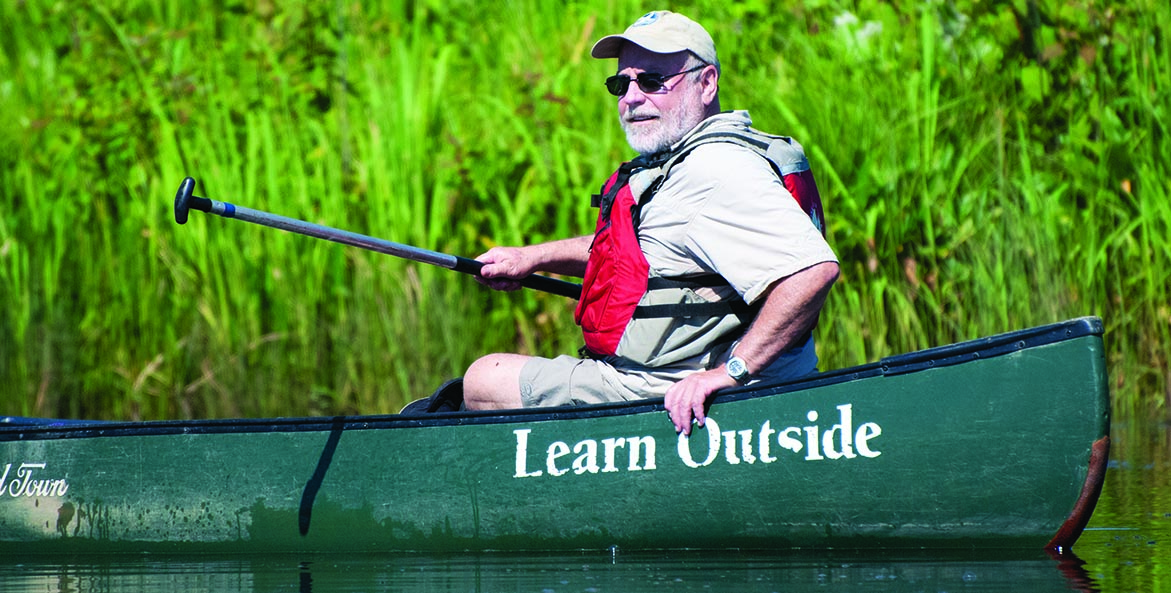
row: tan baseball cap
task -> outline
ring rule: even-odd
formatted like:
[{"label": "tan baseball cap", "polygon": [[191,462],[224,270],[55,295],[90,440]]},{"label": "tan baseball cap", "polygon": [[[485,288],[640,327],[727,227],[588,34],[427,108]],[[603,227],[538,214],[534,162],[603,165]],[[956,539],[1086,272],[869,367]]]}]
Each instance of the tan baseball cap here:
[{"label": "tan baseball cap", "polygon": [[618,57],[624,43],[631,42],[652,52],[666,54],[689,50],[706,63],[719,66],[714,41],[710,35],[702,26],[683,15],[668,11],[653,11],[642,16],[627,28],[623,34],[606,36],[595,43],[591,51],[591,57],[602,59]]}]

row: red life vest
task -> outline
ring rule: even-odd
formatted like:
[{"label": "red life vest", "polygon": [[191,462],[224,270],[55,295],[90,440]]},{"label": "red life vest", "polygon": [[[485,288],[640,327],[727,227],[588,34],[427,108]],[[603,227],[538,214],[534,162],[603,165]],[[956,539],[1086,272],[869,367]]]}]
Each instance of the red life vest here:
[{"label": "red life vest", "polygon": [[[787,189],[824,235],[823,210],[816,184],[800,145],[788,138],[767,135],[751,129],[744,133],[727,131],[693,135],[681,148],[658,162],[661,170],[656,181],[637,200],[628,183],[631,174],[638,170],[656,167],[638,159],[623,164],[609,179],[598,196],[600,211],[582,285],[582,294],[575,311],[575,321],[582,327],[586,350],[594,357],[615,355],[630,320],[640,317],[743,315],[752,308],[741,300],[639,307],[640,302],[648,290],[649,265],[639,243],[637,230],[640,207],[651,199],[673,165],[681,160],[697,146],[708,142],[723,141],[749,147],[766,158]],[[719,275],[708,275],[702,278],[681,279],[654,278],[652,289],[660,288],[728,285]],[[778,142],[785,143],[778,148],[773,145]]]},{"label": "red life vest", "polygon": [[603,188],[599,216],[583,282],[582,294],[575,311],[575,320],[582,328],[587,350],[594,355],[606,356],[615,354],[623,333],[647,287],[649,265],[641,249],[635,227],[635,211],[637,206],[628,183],[632,163],[625,163],[612,175]]}]

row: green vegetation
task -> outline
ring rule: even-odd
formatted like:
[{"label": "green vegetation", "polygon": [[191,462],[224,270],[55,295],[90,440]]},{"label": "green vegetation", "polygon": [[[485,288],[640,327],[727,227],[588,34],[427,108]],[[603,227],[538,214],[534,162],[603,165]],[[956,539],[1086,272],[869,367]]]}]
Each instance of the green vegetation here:
[{"label": "green vegetation", "polygon": [[[569,301],[537,292],[494,294],[464,275],[199,213],[181,228],[170,214],[175,189],[187,174],[197,179],[200,195],[448,253],[474,256],[491,246],[583,234],[593,228],[589,196],[628,152],[602,81],[614,67],[586,56],[593,39],[624,27],[645,9],[633,2],[381,2],[117,1],[0,0],[0,360],[0,414],[111,418],[209,417],[390,412],[462,371],[477,355],[491,351],[574,352],[578,344]],[[780,7],[749,0],[672,4],[710,27],[723,58],[723,107],[749,109],[760,129],[796,136],[809,151],[827,207],[830,238],[844,266],[818,333],[823,369],[855,364],[906,351],[1093,313],[1107,323],[1110,371],[1120,412],[1150,412],[1167,406],[1171,325],[1171,133],[1171,9],[1165,1],[1030,0],[911,3],[823,0]]]}]

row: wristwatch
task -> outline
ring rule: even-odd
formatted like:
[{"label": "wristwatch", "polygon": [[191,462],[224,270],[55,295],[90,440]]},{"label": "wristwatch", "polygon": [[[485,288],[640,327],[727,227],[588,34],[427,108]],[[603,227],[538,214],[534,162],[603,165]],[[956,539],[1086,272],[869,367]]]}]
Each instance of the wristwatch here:
[{"label": "wristwatch", "polygon": [[726,370],[729,376],[741,385],[746,385],[750,379],[750,374],[744,360],[736,356],[732,356],[726,363]]}]

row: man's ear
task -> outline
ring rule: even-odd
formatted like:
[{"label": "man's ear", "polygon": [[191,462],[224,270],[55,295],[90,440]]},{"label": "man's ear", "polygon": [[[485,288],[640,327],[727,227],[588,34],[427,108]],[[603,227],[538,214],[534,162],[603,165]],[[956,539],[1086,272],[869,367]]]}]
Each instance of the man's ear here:
[{"label": "man's ear", "polygon": [[717,68],[713,65],[708,65],[701,73],[700,82],[702,89],[702,98],[704,105],[710,107],[714,105],[718,108],[718,88],[719,74]]}]

